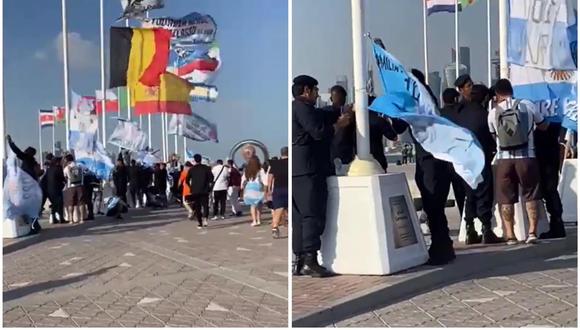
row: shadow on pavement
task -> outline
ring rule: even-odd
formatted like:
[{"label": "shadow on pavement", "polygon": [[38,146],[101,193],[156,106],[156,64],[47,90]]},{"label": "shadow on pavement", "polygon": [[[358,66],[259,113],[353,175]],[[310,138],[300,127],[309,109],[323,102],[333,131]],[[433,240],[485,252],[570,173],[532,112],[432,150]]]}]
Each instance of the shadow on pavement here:
[{"label": "shadow on pavement", "polygon": [[332,307],[330,311],[322,311],[302,316],[292,322],[294,327],[313,327],[324,326],[335,323],[394,304],[411,299],[417,296],[461,282],[500,276],[508,276],[532,272],[577,267],[577,258],[548,261],[544,260],[553,256],[542,255],[540,251],[531,249],[541,249],[543,244],[547,247],[554,243],[564,243],[565,247],[560,250],[560,254],[566,254],[577,253],[577,231],[568,231],[568,237],[560,242],[542,242],[536,246],[509,250],[484,251],[476,250],[471,253],[459,254],[454,262],[438,268],[430,266],[420,266],[392,275],[400,275],[411,274],[426,271],[421,275],[415,276],[392,285],[342,303]]},{"label": "shadow on pavement", "polygon": [[3,292],[3,301],[9,301],[17,299],[21,297],[43,291],[50,289],[61,287],[69,284],[82,281],[88,278],[93,276],[97,276],[105,273],[109,270],[118,266],[111,266],[109,267],[103,268],[93,272],[85,274],[64,279],[47,281],[47,282],[38,283],[33,285]]}]

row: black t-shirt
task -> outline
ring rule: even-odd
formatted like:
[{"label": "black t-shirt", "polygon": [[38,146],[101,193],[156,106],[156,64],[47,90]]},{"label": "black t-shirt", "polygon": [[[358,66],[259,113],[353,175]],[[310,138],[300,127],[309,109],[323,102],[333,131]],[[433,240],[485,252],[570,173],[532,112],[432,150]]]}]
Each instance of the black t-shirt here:
[{"label": "black t-shirt", "polygon": [[270,172],[274,177],[275,180],[274,185],[274,189],[279,188],[288,188],[288,159],[270,160]]}]

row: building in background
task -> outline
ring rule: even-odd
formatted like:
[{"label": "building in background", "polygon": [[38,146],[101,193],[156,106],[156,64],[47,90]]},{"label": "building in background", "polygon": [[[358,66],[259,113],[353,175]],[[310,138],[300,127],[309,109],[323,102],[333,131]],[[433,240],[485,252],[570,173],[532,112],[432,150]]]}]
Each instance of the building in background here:
[{"label": "building in background", "polygon": [[430,72],[428,76],[428,83],[434,93],[439,100],[441,96],[441,86],[442,80],[439,72],[437,71],[433,71],[435,72]]}]

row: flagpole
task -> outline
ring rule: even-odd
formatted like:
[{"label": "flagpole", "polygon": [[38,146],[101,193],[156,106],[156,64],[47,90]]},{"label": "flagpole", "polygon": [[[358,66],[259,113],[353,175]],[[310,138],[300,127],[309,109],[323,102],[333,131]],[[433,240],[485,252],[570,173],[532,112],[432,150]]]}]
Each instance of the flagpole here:
[{"label": "flagpole", "polygon": [[101,103],[102,107],[101,111],[102,121],[102,143],[104,148],[106,148],[106,102],[105,77],[105,66],[104,43],[104,17],[103,0],[100,0],[100,43],[101,77],[101,84],[102,98]]},{"label": "flagpole", "polygon": [[42,126],[40,120],[40,114],[39,117],[39,151],[39,155],[40,165],[43,166],[42,146]]},{"label": "flagpole", "polygon": [[492,82],[491,55],[491,9],[490,0],[487,0],[487,45],[488,49],[487,53],[488,57],[487,61],[488,67],[488,86],[491,86]]},{"label": "flagpole", "polygon": [[508,38],[508,33],[507,29],[508,25],[508,7],[507,0],[499,0],[499,38],[500,48],[500,78],[509,78],[508,55],[507,56]]},{"label": "flagpole", "polygon": [[[118,86],[117,89],[117,95],[118,113],[118,118],[121,118],[121,111],[120,92],[121,90]],[[121,147],[119,147],[118,149],[119,153],[121,151]]]},{"label": "flagpole", "polygon": [[56,152],[55,147],[55,137],[56,121],[56,117],[53,113],[53,121],[52,138],[52,150],[53,156]]},{"label": "flagpole", "polygon": [[[152,123],[151,114],[148,114],[148,143],[150,148],[152,148]],[[146,11],[146,17],[149,18],[149,11]]]},{"label": "flagpole", "polygon": [[384,172],[379,165],[370,154],[370,142],[369,129],[368,104],[366,88],[365,72],[366,68],[365,61],[365,46],[363,40],[364,16],[364,7],[363,0],[351,0],[352,31],[353,51],[354,95],[354,101],[356,122],[357,156],[350,166],[348,173],[349,176],[365,176],[377,174]]},{"label": "flagpole", "polygon": [[460,77],[459,76],[459,57],[460,59],[459,45],[458,34],[459,36],[458,27],[458,18],[459,2],[458,0],[455,4],[455,32],[455,49],[456,57],[455,61],[456,67],[456,78]]},{"label": "flagpole", "polygon": [[69,82],[68,59],[68,38],[66,16],[66,0],[61,0],[62,10],[62,23],[63,45],[63,65],[64,81],[65,115],[65,138],[66,150],[70,152],[70,144],[69,140],[70,130],[70,125],[69,118],[70,114],[69,93]]},{"label": "flagpole", "polygon": [[185,163],[187,156],[186,152],[187,148],[187,140],[185,136],[183,138],[183,163]]},{"label": "flagpole", "polygon": [[429,83],[429,77],[428,56],[428,50],[427,29],[427,16],[426,5],[426,1],[422,1],[423,3],[423,33],[424,53],[424,70],[425,74],[426,82]]}]

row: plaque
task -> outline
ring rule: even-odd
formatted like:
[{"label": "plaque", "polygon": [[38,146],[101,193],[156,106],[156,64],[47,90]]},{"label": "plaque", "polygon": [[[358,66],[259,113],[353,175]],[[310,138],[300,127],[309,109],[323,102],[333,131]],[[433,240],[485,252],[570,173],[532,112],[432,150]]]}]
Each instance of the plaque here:
[{"label": "plaque", "polygon": [[405,197],[404,195],[389,197],[389,201],[391,212],[391,218],[393,222],[393,226],[395,245],[395,249],[401,248],[418,243]]}]

